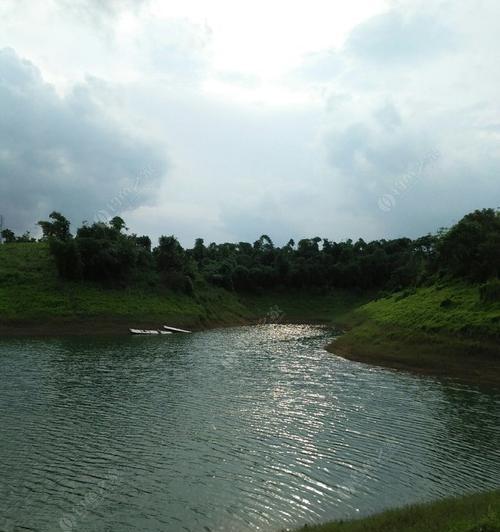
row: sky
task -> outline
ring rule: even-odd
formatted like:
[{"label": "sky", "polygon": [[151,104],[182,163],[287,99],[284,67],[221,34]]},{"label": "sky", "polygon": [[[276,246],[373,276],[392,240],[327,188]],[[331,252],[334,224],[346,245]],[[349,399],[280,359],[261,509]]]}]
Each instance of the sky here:
[{"label": "sky", "polygon": [[500,206],[500,3],[496,0],[320,0],[296,1],[184,0],[180,2],[145,0],[0,0],[0,209],[5,225],[18,233],[39,231],[35,223],[56,209],[71,219],[73,230],[85,220],[91,223],[122,215],[131,232],[152,236],[175,234],[186,247],[202,236],[206,242],[251,241],[266,233],[279,245],[293,239],[319,236],[331,239],[415,237],[449,226],[473,209]]}]

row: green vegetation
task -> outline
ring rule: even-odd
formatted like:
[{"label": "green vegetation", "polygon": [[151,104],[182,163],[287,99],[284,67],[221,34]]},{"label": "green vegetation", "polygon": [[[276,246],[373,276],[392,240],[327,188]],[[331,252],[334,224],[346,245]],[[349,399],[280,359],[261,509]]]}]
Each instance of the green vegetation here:
[{"label": "green vegetation", "polygon": [[94,332],[105,331],[119,332],[134,324],[159,325],[170,320],[174,323],[195,327],[242,322],[250,317],[249,311],[241,305],[235,295],[221,289],[204,285],[192,296],[164,288],[160,290],[139,286],[127,288],[103,288],[99,283],[66,281],[59,278],[54,260],[50,254],[47,242],[0,245],[0,328],[14,325],[14,332],[28,330],[48,332],[88,331],[90,321]]},{"label": "green vegetation", "polygon": [[382,325],[397,325],[411,329],[419,329],[429,333],[446,331],[455,335],[491,337],[498,337],[500,333],[500,302],[485,303],[481,300],[480,293],[481,289],[476,285],[455,282],[451,283],[443,283],[397,293],[368,303],[362,308],[362,312],[366,312],[373,320]]},{"label": "green vegetation", "polygon": [[268,318],[270,310],[274,307],[278,309],[278,314],[272,319],[279,321],[284,318],[288,321],[309,321],[329,323],[346,314],[356,306],[369,300],[368,296],[355,295],[352,291],[338,291],[326,294],[320,292],[280,290],[268,291],[262,294],[238,294],[206,283],[199,279],[195,285],[193,295],[160,286],[150,286],[139,279],[134,286],[122,288],[105,288],[101,283],[63,280],[58,275],[55,259],[50,255],[48,242],[36,242],[0,246],[0,332],[65,333],[70,332],[87,332],[90,327],[93,332],[126,332],[129,326],[155,327],[168,322],[175,324],[195,328],[253,322]]},{"label": "green vegetation", "polygon": [[274,308],[278,314],[275,321],[279,321],[282,318],[290,322],[335,324],[343,321],[353,309],[370,300],[370,293],[363,293],[359,294],[350,290],[337,289],[325,292],[310,290],[270,290],[256,294],[247,293],[239,295],[239,299],[245,307],[251,310],[252,314],[258,318],[265,318]]},{"label": "green vegetation", "polygon": [[7,242],[0,247],[0,332],[31,330],[37,332],[121,332],[132,326],[156,327],[166,322],[194,328],[258,321],[263,319],[344,323],[349,331],[329,348],[334,352],[356,360],[438,374],[451,374],[477,380],[500,380],[500,318],[500,211],[485,209],[467,215],[451,229],[416,239],[332,242],[318,237],[276,247],[266,234],[252,244],[244,242],[205,245],[202,239],[197,239],[192,249],[184,249],[174,236],[162,236],[154,249],[149,237],[129,234],[123,219],[116,217],[106,223],[83,224],[72,236],[69,222],[62,214],[53,211],[47,221],[38,222],[43,232],[42,240],[34,243],[28,234],[18,237],[7,229],[2,233]]},{"label": "green vegetation", "polygon": [[344,522],[335,522],[317,526],[307,526],[300,530],[306,532],[500,532],[500,490],[492,492],[477,494],[459,498],[442,500],[433,503],[411,506],[405,508],[389,511],[363,519]]},{"label": "green vegetation", "polygon": [[[43,231],[42,241],[48,242],[51,253],[55,259],[59,276],[64,280],[96,282],[107,288],[122,288],[142,286],[159,289],[167,288],[193,295],[195,286],[204,283],[242,293],[259,293],[277,288],[297,290],[320,290],[345,289],[359,291],[388,290],[393,291],[421,285],[432,279],[450,278],[481,282],[497,279],[500,273],[500,211],[484,209],[469,214],[449,230],[415,239],[403,238],[388,240],[335,242],[317,237],[300,240],[296,246],[292,239],[283,247],[276,247],[268,235],[263,235],[253,244],[246,242],[205,245],[203,239],[197,238],[192,249],[184,250],[174,236],[160,236],[158,246],[152,249],[150,237],[129,234],[123,219],[117,216],[108,222],[84,223],[78,228],[74,237],[70,232],[70,222],[61,214],[53,211],[47,220],[37,222]],[[24,237],[18,238],[7,228],[2,233],[9,247],[25,241]]]},{"label": "green vegetation", "polygon": [[344,321],[349,331],[328,347],[332,351],[352,359],[399,368],[405,368],[427,373],[451,375],[463,378],[499,383],[500,379],[500,301],[484,301],[485,285],[474,285],[455,281],[407,290],[372,301],[354,310]]},{"label": "green vegetation", "polygon": [[476,281],[481,281],[500,276],[500,213],[491,209],[485,209],[481,211],[478,210],[466,215],[437,241],[438,263],[449,272],[452,276],[466,278]]}]

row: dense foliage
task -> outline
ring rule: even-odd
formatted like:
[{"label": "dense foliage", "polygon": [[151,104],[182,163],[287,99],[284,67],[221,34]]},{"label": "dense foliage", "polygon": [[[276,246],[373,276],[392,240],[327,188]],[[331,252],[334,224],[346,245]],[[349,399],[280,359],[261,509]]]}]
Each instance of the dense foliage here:
[{"label": "dense foliage", "polygon": [[460,277],[467,277],[473,280],[483,281],[500,275],[500,212],[492,209],[486,209],[475,211],[465,216],[440,239],[438,248],[441,265],[449,271],[452,275]]},{"label": "dense foliage", "polygon": [[[379,289],[396,290],[417,285],[430,278],[446,276],[481,281],[497,279],[500,273],[500,210],[482,209],[469,214],[448,230],[416,239],[402,238],[367,242],[363,240],[335,242],[317,237],[299,240],[297,244],[292,240],[282,247],[275,246],[269,236],[263,235],[253,243],[243,242],[205,245],[202,238],[197,239],[192,249],[185,250],[174,236],[161,236],[157,247],[152,248],[150,237],[129,234],[123,219],[117,216],[107,223],[84,224],[78,228],[75,236],[71,235],[69,221],[58,212],[51,213],[48,221],[39,221],[43,234],[42,239],[49,242],[61,276],[66,279],[95,281],[111,286],[124,286],[143,278],[152,286],[161,285],[191,293],[196,280],[205,281],[230,290],[257,291],[274,287],[315,288],[320,290],[334,288]],[[8,229],[2,233],[6,242],[26,241],[26,235],[18,238]],[[487,297],[492,298],[495,288],[489,288]]]}]

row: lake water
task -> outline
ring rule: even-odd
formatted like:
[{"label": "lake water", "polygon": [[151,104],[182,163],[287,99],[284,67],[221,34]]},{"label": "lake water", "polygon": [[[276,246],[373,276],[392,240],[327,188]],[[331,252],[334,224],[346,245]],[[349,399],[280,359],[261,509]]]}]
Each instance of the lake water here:
[{"label": "lake water", "polygon": [[141,337],[32,339],[3,339],[0,343],[0,530],[69,531],[272,531],[330,519],[359,516],[391,506],[496,487],[500,485],[500,395],[471,387],[372,367],[338,358],[322,349],[333,333],[317,326],[262,325],[156,338]]}]

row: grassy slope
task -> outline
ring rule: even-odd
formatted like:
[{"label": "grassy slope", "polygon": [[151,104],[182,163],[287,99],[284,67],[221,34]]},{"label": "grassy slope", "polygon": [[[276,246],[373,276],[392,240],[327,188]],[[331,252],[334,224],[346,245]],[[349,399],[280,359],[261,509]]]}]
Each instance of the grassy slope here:
[{"label": "grassy slope", "polygon": [[363,519],[345,522],[335,522],[317,526],[307,526],[301,530],[309,532],[500,532],[500,490],[454,499],[448,499],[428,504],[412,506],[396,510],[392,510]]},{"label": "grassy slope", "polygon": [[265,319],[271,307],[279,307],[287,321],[314,321],[331,322],[357,305],[368,300],[343,292],[333,295],[276,291],[259,296],[239,296],[214,287],[198,287],[194,297],[168,291],[160,293],[156,290],[142,289],[111,290],[87,283],[77,283],[63,282],[58,279],[54,262],[49,254],[47,245],[42,243],[0,245],[0,333],[79,333],[88,332],[90,326],[94,332],[115,332],[126,331],[128,326],[147,327],[157,327],[164,323],[195,328],[233,324]]},{"label": "grassy slope", "polygon": [[142,289],[110,290],[88,283],[76,283],[62,282],[58,279],[54,263],[44,243],[0,245],[0,321],[3,325],[17,323],[22,327],[43,322],[44,327],[52,322],[59,325],[63,322],[76,324],[83,321],[92,321],[99,330],[120,322],[152,326],[169,321],[180,325],[199,326],[221,323],[236,323],[247,319],[250,314],[234,296],[223,290],[212,288],[207,288],[198,292],[196,297],[170,292],[160,293]]},{"label": "grassy slope", "polygon": [[[274,291],[259,295],[237,295],[212,287],[199,287],[194,297],[167,291],[161,293],[150,289],[107,290],[91,284],[62,282],[58,279],[54,263],[44,243],[0,245],[0,334],[27,334],[107,332],[113,333],[126,332],[128,327],[158,327],[165,323],[194,328],[241,323],[263,319],[273,307],[283,311],[286,321],[338,322],[343,321],[350,325],[350,331],[331,346],[333,352],[358,360],[399,368],[405,368],[437,374],[453,374],[473,379],[500,380],[500,303],[487,306],[480,303],[477,287],[459,284],[421,288],[413,293],[397,294],[391,297],[369,302],[370,294],[362,296],[340,291],[333,294],[306,292]],[[440,305],[444,300],[452,300],[447,307]]]},{"label": "grassy slope", "polygon": [[405,368],[435,374],[453,374],[461,377],[499,382],[500,375],[500,303],[486,305],[480,302],[478,287],[464,284],[449,284],[447,285],[426,287],[370,302],[354,311],[347,321],[349,331],[330,346],[330,350],[353,359],[399,368]]}]

